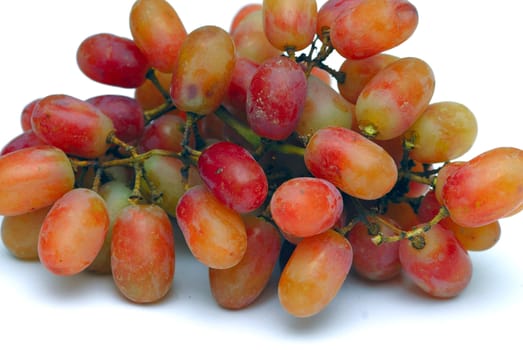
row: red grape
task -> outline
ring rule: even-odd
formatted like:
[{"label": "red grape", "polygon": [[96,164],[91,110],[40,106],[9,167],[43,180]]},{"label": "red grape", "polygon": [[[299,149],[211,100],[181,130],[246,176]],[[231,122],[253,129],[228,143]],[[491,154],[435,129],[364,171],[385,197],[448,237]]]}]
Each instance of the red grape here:
[{"label": "red grape", "polygon": [[77,62],[80,69],[87,77],[97,82],[114,86],[126,88],[136,88],[145,82],[147,72],[149,68],[149,63],[143,54],[132,40],[112,34],[106,33],[99,33],[91,36],[82,41],[77,51]]},{"label": "red grape", "polygon": [[254,132],[263,137],[274,140],[284,140],[295,130],[304,107],[307,93],[307,79],[303,70],[300,65],[284,56],[266,60],[258,69],[252,78],[247,94],[247,121]]},{"label": "red grape", "polygon": [[230,142],[222,141],[214,144],[208,147],[203,151],[198,160],[198,168],[202,179],[210,190],[216,197],[220,201],[232,209],[240,213],[247,213],[259,208],[264,202],[268,193],[268,182],[266,177],[264,171],[249,152],[239,145]]},{"label": "red grape", "polygon": [[114,222],[111,246],[111,265],[113,278],[118,289],[125,297],[136,303],[148,303],[157,301],[164,297],[170,289],[174,278],[175,268],[175,244],[173,236],[173,229],[167,214],[158,206],[151,204],[139,204],[127,206],[121,210]]},{"label": "red grape", "polygon": [[59,275],[71,275],[79,273],[88,267],[94,260],[98,254],[104,242],[109,226],[109,218],[108,211],[103,198],[92,190],[84,188],[75,188],[64,195],[55,202],[49,211],[42,224],[38,242],[38,254],[43,265],[50,271]]}]

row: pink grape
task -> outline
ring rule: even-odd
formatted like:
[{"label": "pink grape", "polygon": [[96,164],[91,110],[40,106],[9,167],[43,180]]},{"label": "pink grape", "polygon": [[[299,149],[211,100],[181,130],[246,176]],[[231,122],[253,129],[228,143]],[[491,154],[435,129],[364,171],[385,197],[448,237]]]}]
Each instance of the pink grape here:
[{"label": "pink grape", "polygon": [[[181,46],[178,59],[173,71],[170,93],[175,106],[184,111],[204,115],[211,113],[219,107],[225,95],[226,90],[231,80],[236,58],[234,42],[229,34],[224,30],[216,26],[208,25],[196,29],[189,34]],[[209,60],[209,52],[213,52],[213,59]]]},{"label": "pink grape", "polygon": [[285,1],[275,0],[263,0],[263,21],[265,34],[273,46],[283,51],[289,49],[297,51],[304,49],[309,46],[313,39],[316,30],[317,16],[317,6],[315,0],[289,0]]},{"label": "pink grape", "polygon": [[342,196],[338,189],[331,183],[322,179],[310,177],[297,177],[286,181],[278,187],[272,196],[270,203],[270,209],[272,218],[278,227],[283,231],[293,236],[300,237],[306,237],[316,235],[333,228],[335,224],[340,218],[343,208],[343,201]]},{"label": "pink grape", "polygon": [[264,202],[268,193],[268,181],[263,169],[246,149],[236,144],[226,141],[222,141],[214,144],[204,149],[198,160],[198,168],[202,179],[217,199],[232,209],[240,213],[247,213],[259,208]]},{"label": "pink grape", "polygon": [[[401,264],[399,258],[399,242],[389,242],[378,245],[372,242],[368,229],[364,223],[360,222],[353,227],[348,236],[349,241],[353,249],[353,268],[359,275],[367,279],[378,281],[388,280],[398,276],[401,271]],[[387,237],[393,236],[393,232],[387,225],[379,224],[380,233]],[[393,224],[390,219],[383,217],[384,220],[387,220]]]},{"label": "pink grape", "polygon": [[502,218],[523,203],[523,150],[511,147],[499,147],[484,152],[458,167],[453,173],[449,175],[444,184],[442,190],[443,203],[447,208],[453,221],[459,225],[466,227],[474,227],[486,225]]},{"label": "pink grape", "polygon": [[281,306],[293,316],[303,318],[317,314],[326,308],[335,297],[343,284],[352,265],[353,251],[348,240],[333,230],[329,230],[321,234],[305,238],[297,244],[280,276],[278,286],[278,294]]},{"label": "pink grape", "polygon": [[36,106],[31,118],[33,131],[43,140],[47,143],[61,149],[66,153],[72,155],[87,158],[95,158],[103,155],[108,149],[110,145],[107,141],[107,137],[115,129],[112,120],[104,114],[97,108],[89,103],[67,95],[49,95],[41,100]]},{"label": "pink grape", "polygon": [[77,51],[77,62],[80,69],[86,76],[95,81],[101,83],[124,88],[136,88],[145,82],[147,72],[149,68],[149,63],[146,58],[132,40],[109,33],[99,33],[91,36],[82,41]]},{"label": "pink grape", "polygon": [[247,248],[247,237],[245,225],[239,213],[231,209],[218,200],[204,185],[197,185],[187,190],[180,199],[176,211],[176,219],[190,250],[196,259],[208,267],[220,269],[233,267],[241,261]]},{"label": "pink grape", "polygon": [[40,260],[47,269],[55,274],[64,276],[76,274],[86,269],[94,260],[98,254],[104,242],[109,226],[109,215],[104,199],[98,194],[92,190],[84,188],[75,188],[57,200],[50,209],[41,226],[38,243],[38,252]]},{"label": "pink grape", "polygon": [[167,214],[159,207],[153,204],[139,204],[124,207],[115,219],[111,244],[111,266],[113,279],[119,291],[128,299],[137,303],[150,303],[160,300],[168,293],[171,288],[175,272],[175,244],[173,236],[173,228]]},{"label": "pink grape", "polygon": [[281,242],[281,238],[279,232],[272,224],[254,216],[246,216],[244,219],[247,235],[247,249],[244,256],[238,264],[228,269],[217,269],[209,268],[209,278],[211,291],[213,296],[219,305],[228,309],[241,309],[253,303],[260,295],[267,286],[279,256]]},{"label": "pink grape", "polygon": [[304,107],[307,93],[307,79],[303,69],[295,62],[284,56],[267,60],[260,66],[252,78],[247,94],[247,119],[252,130],[261,136],[273,140],[284,140],[295,130]]},{"label": "pink grape", "polygon": [[423,235],[425,244],[423,248],[419,249],[415,248],[409,240],[400,240],[399,255],[403,270],[408,277],[419,287],[429,295],[440,298],[450,298],[455,296],[462,292],[469,283],[472,275],[472,265],[471,260],[467,252],[457,240],[452,232],[437,224],[434,226]]},{"label": "pink grape", "polygon": [[361,92],[356,103],[356,118],[358,122],[358,126],[364,134],[374,137],[380,140],[388,140],[399,136],[412,126],[429,104],[435,89],[435,80],[433,72],[429,65],[423,60],[412,57],[405,57],[391,63],[374,75]]},{"label": "pink grape", "polygon": [[352,130],[340,127],[327,127],[317,131],[311,138],[306,147],[304,158],[307,168],[315,176],[329,181],[346,193],[357,198],[370,200],[380,198],[389,192],[395,184],[398,177],[397,167],[392,157],[380,146]]},{"label": "pink grape", "polygon": [[362,59],[382,52],[397,46],[409,38],[416,29],[418,22],[418,14],[415,6],[405,0],[365,0],[344,7],[336,17],[330,28],[330,37],[333,46],[339,54],[346,58]]},{"label": "pink grape", "polygon": [[152,66],[162,72],[169,73],[173,71],[182,44],[187,35],[186,29],[174,8],[166,0],[136,0],[132,6],[129,19],[130,28],[134,42],[135,42]]},{"label": "pink grape", "polygon": [[4,155],[20,149],[36,146],[47,145],[42,139],[38,137],[34,131],[30,129],[25,131],[14,138],[4,145],[4,146],[0,152],[0,155]]},{"label": "pink grape", "polygon": [[115,131],[115,136],[125,142],[132,143],[140,138],[144,129],[144,122],[143,111],[140,105],[135,99],[121,95],[99,95],[88,99],[86,101],[98,108],[98,109],[112,120]]},{"label": "pink grape", "polygon": [[45,145],[31,147],[18,150],[0,157],[0,215],[7,216],[24,214],[41,208],[50,206],[67,192],[73,189],[75,177],[71,164],[66,154],[61,150],[52,146]]}]

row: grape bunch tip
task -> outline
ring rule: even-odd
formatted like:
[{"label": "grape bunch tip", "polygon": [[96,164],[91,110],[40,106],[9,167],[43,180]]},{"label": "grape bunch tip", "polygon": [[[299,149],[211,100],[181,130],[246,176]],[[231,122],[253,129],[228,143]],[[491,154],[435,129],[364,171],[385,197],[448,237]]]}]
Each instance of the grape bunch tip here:
[{"label": "grape bunch tip", "polygon": [[[76,61],[83,75],[101,85],[127,88],[130,96],[103,93],[85,100],[60,92],[32,98],[21,110],[21,132],[4,145],[0,154],[0,195],[1,235],[4,246],[15,258],[40,261],[49,272],[66,277],[84,272],[111,275],[118,291],[132,303],[145,304],[164,300],[177,278],[175,245],[185,244],[196,262],[207,267],[210,295],[224,309],[244,309],[256,301],[277,270],[277,293],[282,309],[300,319],[321,313],[337,295],[350,272],[372,281],[388,281],[402,274],[429,296],[444,299],[458,296],[471,281],[473,269],[469,251],[485,251],[500,241],[501,221],[523,210],[523,150],[508,146],[495,147],[467,160],[462,160],[477,139],[478,123],[471,109],[456,101],[434,101],[435,75],[427,61],[417,57],[397,57],[387,52],[408,40],[418,26],[419,14],[414,4],[406,0],[327,0],[320,8],[314,0],[271,0],[245,5],[232,15],[229,29],[207,24],[188,32],[175,9],[167,0],[136,0],[129,11],[130,38],[108,33],[93,34],[77,45]],[[334,55],[342,58],[342,64],[334,68],[328,59]]]}]

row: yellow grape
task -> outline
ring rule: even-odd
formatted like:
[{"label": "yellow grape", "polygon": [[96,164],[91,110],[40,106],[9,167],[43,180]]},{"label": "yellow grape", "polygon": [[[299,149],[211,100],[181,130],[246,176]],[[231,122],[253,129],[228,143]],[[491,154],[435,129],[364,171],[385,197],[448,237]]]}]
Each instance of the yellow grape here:
[{"label": "yellow grape", "polygon": [[344,282],[352,264],[353,253],[352,248],[348,240],[333,230],[329,230],[323,233],[313,236],[304,238],[297,244],[281,274],[278,285],[278,294],[280,302],[283,308],[292,315],[298,317],[310,317],[320,312],[327,307],[337,294]]},{"label": "yellow grape", "polygon": [[[187,112],[191,112],[201,115],[209,114],[219,107],[224,97],[231,80],[236,58],[234,42],[229,34],[224,30],[216,26],[208,25],[196,29],[189,34],[181,46],[177,63],[174,67],[170,93],[174,104],[180,109]],[[212,60],[209,60],[209,52],[212,52]]]}]

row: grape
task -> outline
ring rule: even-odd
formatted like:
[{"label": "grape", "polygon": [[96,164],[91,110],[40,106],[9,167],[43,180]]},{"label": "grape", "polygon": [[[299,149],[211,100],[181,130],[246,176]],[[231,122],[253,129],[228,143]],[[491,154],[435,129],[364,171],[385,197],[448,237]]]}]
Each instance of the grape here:
[{"label": "grape", "polygon": [[314,36],[316,30],[317,12],[316,0],[289,0],[285,1],[275,0],[263,0],[263,20],[265,33],[269,41],[275,47],[282,51],[289,49],[297,51],[301,50],[309,46]]},{"label": "grape", "polygon": [[22,129],[23,131],[27,131],[32,129],[31,121],[31,117],[34,109],[36,105],[40,100],[40,98],[39,98],[32,101],[25,106],[22,111],[21,116],[21,121],[20,119]]},{"label": "grape", "polygon": [[185,183],[183,179],[181,171],[184,166],[183,162],[177,158],[162,156],[152,156],[143,163],[145,173],[144,188],[149,189],[148,196],[160,196],[159,200],[157,204],[165,210],[170,215],[174,217],[176,212],[176,207],[180,198],[185,191]]},{"label": "grape", "polygon": [[247,16],[253,12],[259,11],[262,10],[262,5],[257,3],[253,3],[245,5],[241,8],[240,8],[234,16],[230,26],[229,32],[232,34],[236,29],[241,21]]},{"label": "grape", "polygon": [[133,40],[147,59],[151,66],[164,73],[171,73],[174,69],[181,46],[187,35],[185,28],[177,13],[171,5],[166,0],[136,0],[131,9],[129,22]]},{"label": "grape", "polygon": [[79,68],[86,76],[95,81],[101,83],[124,88],[135,88],[143,84],[146,78],[146,74],[149,68],[149,63],[132,40],[112,34],[106,33],[99,33],[91,36],[82,41],[78,48],[76,57]]},{"label": "grape", "polygon": [[[174,104],[183,111],[204,115],[212,112],[219,107],[231,80],[235,62],[235,48],[231,36],[221,28],[214,26],[203,26],[191,32],[185,40],[180,50],[178,62],[174,69],[170,93]],[[213,60],[208,60],[208,51],[213,52]]]},{"label": "grape", "polygon": [[41,262],[47,269],[55,274],[66,276],[76,274],[84,270],[94,261],[102,246],[109,228],[109,215],[104,199],[98,194],[92,190],[84,188],[75,188],[58,199],[51,208],[43,221],[39,235],[38,246],[38,254]]},{"label": "grape", "polygon": [[264,202],[268,193],[268,182],[266,177],[264,171],[248,151],[240,146],[230,142],[223,141],[214,144],[208,147],[203,151],[198,160],[198,169],[201,177],[204,182],[217,199],[232,209],[240,213],[247,213],[259,208]]},{"label": "grape", "polygon": [[47,145],[44,141],[35,134],[33,130],[27,130],[17,136],[7,143],[4,146],[0,152],[0,155],[4,155],[20,149],[36,146]]},{"label": "grape", "polygon": [[446,181],[449,176],[461,166],[466,163],[463,161],[454,161],[445,163],[439,170],[436,183],[434,187],[434,192],[438,202],[443,204],[443,197],[442,192]]},{"label": "grape", "polygon": [[327,0],[323,4],[318,11],[317,18],[317,27],[316,32],[319,37],[322,37],[324,32],[330,31],[330,29],[337,16],[344,11],[344,8],[353,7],[364,0]]},{"label": "grape", "polygon": [[52,146],[36,146],[19,150],[0,157],[0,215],[6,216],[19,215],[52,205],[57,199],[73,188],[74,184],[74,173],[69,160],[64,152]]},{"label": "grape", "polygon": [[395,162],[389,154],[381,147],[354,131],[340,127],[327,127],[317,131],[311,138],[306,148],[304,158],[306,166],[313,175],[331,182],[344,192],[352,196],[363,199],[372,200],[383,196],[391,190],[395,184],[398,176]]},{"label": "grape", "polygon": [[298,135],[308,137],[312,136],[316,131],[324,127],[331,126],[338,126],[351,129],[354,115],[354,105],[347,101],[338,93],[332,88],[316,77],[311,74],[308,79],[307,95],[304,108],[295,130]]},{"label": "grape", "polygon": [[453,102],[440,102],[429,105],[416,121],[405,133],[405,137],[413,142],[414,147],[410,152],[410,156],[413,160],[425,163],[440,163],[450,161],[463,155],[472,147],[477,135],[477,122],[473,113],[465,106],[459,103]]},{"label": "grape", "polygon": [[182,142],[184,134],[185,122],[179,115],[172,113],[168,113],[154,120],[146,126],[145,126],[143,134],[138,144],[139,149],[143,151],[148,151],[154,149],[160,149],[175,152],[180,152],[182,149]]},{"label": "grape", "polygon": [[[401,271],[401,264],[399,258],[399,241],[385,243],[378,245],[374,244],[371,239],[372,238],[367,227],[363,222],[359,222],[353,227],[348,236],[349,241],[353,249],[353,261],[352,265],[355,271],[361,276],[370,280],[380,281],[392,279],[398,275]],[[379,231],[383,236],[387,237],[393,236],[394,232],[387,226],[383,224],[379,224]],[[381,217],[386,221],[392,221],[385,217]]]},{"label": "grape", "polygon": [[283,140],[290,136],[296,127],[304,107],[307,93],[307,79],[301,67],[295,62],[284,56],[267,60],[260,66],[252,78],[247,94],[247,119],[252,130],[261,136],[273,140]]},{"label": "grape", "polygon": [[130,198],[132,194],[132,190],[123,183],[119,181],[109,181],[100,186],[98,192],[105,201],[109,217],[109,228],[102,246],[94,261],[87,267],[87,270],[102,274],[107,274],[111,273],[111,250],[112,232],[115,221],[121,210],[131,204]]},{"label": "grape", "polygon": [[523,151],[513,147],[499,147],[482,153],[460,166],[447,178],[443,186],[442,193],[443,202],[450,214],[451,219],[459,225],[466,227],[475,227],[489,224],[503,217],[522,204],[523,200]]},{"label": "grape", "polygon": [[291,255],[280,276],[278,286],[278,294],[281,305],[287,312],[296,317],[309,317],[318,313],[325,309],[334,298],[342,286],[351,267],[353,254],[352,248],[348,240],[334,231],[329,230],[321,234],[305,238],[299,242]]},{"label": "grape", "polygon": [[124,207],[115,219],[111,244],[111,265],[113,279],[119,291],[128,299],[137,303],[148,303],[157,301],[164,297],[171,288],[175,271],[175,245],[172,226],[166,213],[159,207],[153,204],[137,204]]},{"label": "grape", "polygon": [[419,117],[427,107],[434,92],[435,86],[434,75],[429,65],[421,59],[410,57],[406,57],[393,62],[374,75],[361,92],[356,103],[356,116],[359,128],[366,134],[381,140],[391,139],[402,135]]},{"label": "grape", "polygon": [[272,218],[278,227],[283,231],[291,235],[299,237],[306,237],[318,234],[332,228],[339,219],[343,209],[343,200],[340,192],[335,186],[326,180],[309,177],[297,177],[286,181],[278,187],[272,196],[270,203],[270,209]]},{"label": "grape", "polygon": [[238,57],[232,74],[232,78],[223,101],[222,103],[225,108],[237,118],[247,123],[246,108],[247,91],[250,85],[250,83],[259,66],[257,63],[247,58],[242,57]]},{"label": "grape", "polygon": [[343,82],[338,82],[337,86],[341,95],[350,102],[354,104],[356,103],[359,95],[366,85],[372,78],[376,74],[388,65],[398,59],[398,57],[388,54],[378,54],[362,59],[346,59],[339,68],[339,71],[344,73],[345,77]]},{"label": "grape", "polygon": [[112,120],[115,131],[115,136],[121,140],[130,143],[137,140],[142,135],[144,128],[144,124],[143,111],[141,107],[135,99],[126,96],[118,95],[102,95],[90,98],[86,101],[98,108],[98,109]]},{"label": "grape", "polygon": [[247,246],[247,236],[244,222],[239,214],[223,204],[203,185],[197,185],[186,191],[179,201],[176,211],[177,222],[188,246],[195,258],[206,266],[217,269],[230,268],[239,263],[245,253]]},{"label": "grape", "polygon": [[61,149],[67,154],[87,158],[95,158],[104,154],[108,149],[110,145],[107,141],[107,137],[115,129],[112,120],[104,114],[97,108],[89,103],[67,95],[49,95],[41,100],[36,106],[31,118],[33,131],[43,140],[47,143]]},{"label": "grape", "polygon": [[236,49],[237,56],[249,59],[256,63],[260,64],[270,58],[278,57],[282,52],[276,48],[270,43],[265,34],[263,26],[263,20],[262,9],[251,12],[243,19],[238,24],[235,30],[231,33]]},{"label": "grape", "polygon": [[339,54],[346,58],[361,59],[377,54],[397,46],[409,38],[417,27],[418,21],[418,14],[416,8],[409,2],[405,0],[363,0],[350,5],[345,5],[330,26],[330,36],[333,46]]},{"label": "grape", "polygon": [[246,216],[244,219],[247,235],[247,249],[244,256],[238,264],[233,267],[226,269],[217,269],[209,268],[209,277],[211,292],[218,304],[225,308],[232,309],[241,309],[253,303],[259,296],[268,284],[271,275],[278,259],[280,250],[281,240],[279,233],[273,225],[259,218],[252,216]]},{"label": "grape", "polygon": [[400,241],[399,252],[400,261],[404,272],[414,283],[429,295],[440,298],[450,298],[460,294],[470,281],[472,273],[472,265],[471,260],[465,249],[459,243],[452,232],[444,228],[440,225],[436,224],[422,236],[424,241],[424,247],[420,249],[414,247],[412,243],[408,240],[404,240]]},{"label": "grape", "polygon": [[38,260],[38,239],[42,223],[48,212],[51,207],[45,207],[28,213],[12,216],[4,217],[1,226],[1,233],[2,241],[5,246],[12,255],[20,259],[29,260]]}]

